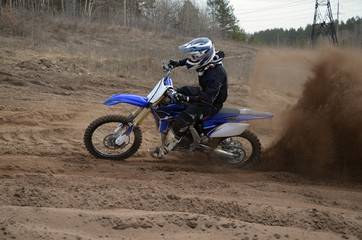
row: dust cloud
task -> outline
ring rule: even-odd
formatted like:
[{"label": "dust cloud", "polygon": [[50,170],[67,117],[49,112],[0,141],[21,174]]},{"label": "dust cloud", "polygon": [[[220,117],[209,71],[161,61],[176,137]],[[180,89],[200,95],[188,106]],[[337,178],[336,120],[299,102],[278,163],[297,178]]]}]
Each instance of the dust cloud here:
[{"label": "dust cloud", "polygon": [[278,139],[265,150],[261,168],[265,170],[289,171],[318,176],[333,177],[346,176],[361,180],[362,158],[362,55],[360,50],[324,48],[316,59],[311,69],[312,75],[307,78],[301,96],[295,105],[288,108],[282,114],[282,130]]}]

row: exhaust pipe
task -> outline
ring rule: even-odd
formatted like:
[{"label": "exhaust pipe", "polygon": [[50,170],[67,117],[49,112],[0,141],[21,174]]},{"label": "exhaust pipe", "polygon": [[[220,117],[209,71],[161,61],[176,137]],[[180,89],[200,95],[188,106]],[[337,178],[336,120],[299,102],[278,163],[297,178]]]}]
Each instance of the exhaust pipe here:
[{"label": "exhaust pipe", "polygon": [[[236,153],[232,153],[221,149],[214,149],[211,154],[214,156],[224,158],[225,158],[232,160],[241,157],[241,154]],[[198,150],[202,151],[206,153],[207,153],[211,152],[211,148],[208,146],[203,144],[199,144],[198,146]]]},{"label": "exhaust pipe", "polygon": [[232,153],[225,151],[221,149],[214,149],[213,151],[213,155],[219,157],[225,158],[232,159],[239,157],[239,154]]}]

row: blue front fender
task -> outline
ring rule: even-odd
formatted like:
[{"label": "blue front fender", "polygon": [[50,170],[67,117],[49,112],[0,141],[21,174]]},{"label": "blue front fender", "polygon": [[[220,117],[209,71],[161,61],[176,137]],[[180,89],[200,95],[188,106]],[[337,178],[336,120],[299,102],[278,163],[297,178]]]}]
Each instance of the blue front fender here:
[{"label": "blue front fender", "polygon": [[103,103],[108,106],[114,105],[120,103],[125,103],[133,105],[140,107],[146,107],[148,100],[147,98],[142,96],[130,94],[116,94],[109,98]]}]

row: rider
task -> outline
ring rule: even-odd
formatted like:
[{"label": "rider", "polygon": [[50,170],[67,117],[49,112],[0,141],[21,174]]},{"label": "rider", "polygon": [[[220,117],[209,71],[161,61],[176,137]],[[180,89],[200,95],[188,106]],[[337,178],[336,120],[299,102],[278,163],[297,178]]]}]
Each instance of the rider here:
[{"label": "rider", "polygon": [[172,127],[168,132],[162,145],[150,152],[151,156],[155,158],[164,158],[175,146],[181,139],[185,132],[193,123],[206,117],[209,117],[217,113],[222,107],[227,98],[228,90],[227,75],[222,63],[224,56],[224,52],[220,51],[216,52],[213,43],[210,39],[204,37],[195,39],[183,45],[179,46],[181,52],[189,54],[188,58],[178,61],[170,59],[169,64],[175,67],[182,66],[186,66],[188,69],[195,68],[198,73],[199,81],[199,86],[185,86],[177,89],[173,97],[177,103],[187,102],[187,108],[176,118]]}]

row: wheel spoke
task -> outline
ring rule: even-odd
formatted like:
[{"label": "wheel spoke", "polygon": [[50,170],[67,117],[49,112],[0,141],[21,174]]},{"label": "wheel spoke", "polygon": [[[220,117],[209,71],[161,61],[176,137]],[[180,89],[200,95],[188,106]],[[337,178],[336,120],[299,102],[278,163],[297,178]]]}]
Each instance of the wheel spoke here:
[{"label": "wheel spoke", "polygon": [[227,166],[237,168],[244,168],[252,165],[259,158],[260,152],[260,143],[257,137],[250,131],[247,130],[239,136],[232,137],[223,139],[220,144],[223,150],[236,155],[236,157],[232,158],[220,158]]},{"label": "wheel spoke", "polygon": [[[122,148],[115,146],[113,142],[109,142],[110,139],[106,138],[112,137],[113,131],[121,124],[118,122],[110,122],[99,126],[93,133],[94,137],[92,140],[94,146],[96,151],[103,155],[118,155],[123,153],[127,151],[132,145],[133,141],[129,139],[127,140],[126,141],[126,146]],[[132,138],[133,133],[128,138]],[[108,145],[111,144],[113,145]]]},{"label": "wheel spoke", "polygon": [[[117,115],[107,115],[99,118],[93,121],[88,127],[85,132],[84,137],[84,142],[87,149],[94,157],[98,158],[118,160],[122,160],[127,158],[134,154],[139,148],[141,144],[142,140],[142,135],[140,129],[137,127],[132,128],[132,132],[127,137],[124,142],[120,147],[115,144],[115,140],[127,129],[130,124],[129,118],[123,116]],[[123,130],[121,126],[125,126]]]}]

